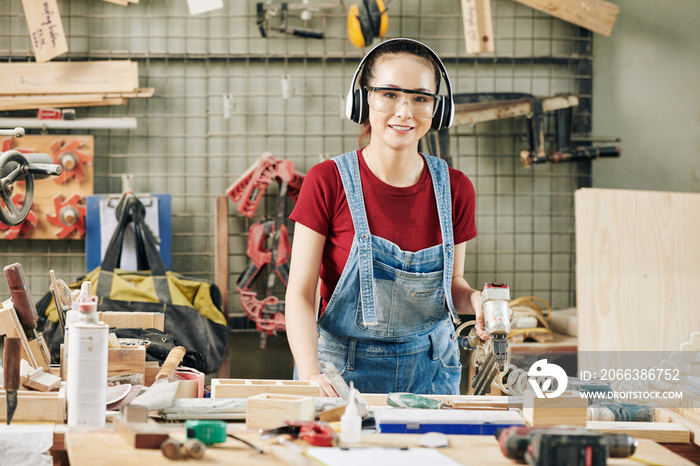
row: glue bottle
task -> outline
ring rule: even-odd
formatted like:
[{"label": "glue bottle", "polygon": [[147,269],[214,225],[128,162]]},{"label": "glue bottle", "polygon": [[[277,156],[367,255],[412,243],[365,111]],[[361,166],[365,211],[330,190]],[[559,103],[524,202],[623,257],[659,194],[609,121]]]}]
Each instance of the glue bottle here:
[{"label": "glue bottle", "polygon": [[357,392],[352,381],[350,383],[350,398],[346,407],[345,412],[341,417],[341,422],[340,441],[345,444],[356,443],[360,441],[361,437],[362,420],[358,412],[358,409],[356,403],[356,394]]},{"label": "glue bottle", "polygon": [[105,426],[106,406],[106,393],[108,369],[108,338],[109,326],[103,322],[97,321],[97,297],[93,296],[78,304],[79,315],[77,320],[71,324],[68,345],[67,404],[67,419],[69,427],[101,428]]}]

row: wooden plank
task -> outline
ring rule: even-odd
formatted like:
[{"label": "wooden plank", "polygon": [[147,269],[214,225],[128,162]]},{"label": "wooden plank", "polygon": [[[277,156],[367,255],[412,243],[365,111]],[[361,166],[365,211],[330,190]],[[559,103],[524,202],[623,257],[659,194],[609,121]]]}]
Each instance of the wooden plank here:
[{"label": "wooden plank", "polygon": [[30,41],[34,50],[36,62],[40,63],[47,62],[53,58],[67,52],[68,48],[60,14],[56,0],[22,0],[22,3],[30,36]]},{"label": "wooden plank", "polygon": [[[221,292],[222,298],[222,311],[227,323],[229,319],[229,228],[228,223],[229,219],[228,200],[228,196],[221,196],[216,198],[215,211],[215,241],[217,254],[215,256],[215,283]],[[218,372],[217,376],[224,379],[230,377],[230,364],[227,350],[226,355]]]},{"label": "wooden plank", "polygon": [[163,442],[169,438],[169,434],[162,425],[152,422],[126,422],[120,417],[115,417],[113,420],[114,429],[130,447],[137,448],[158,449]]},{"label": "wooden plank", "polygon": [[523,416],[528,426],[572,425],[585,427],[587,424],[587,414],[588,402],[586,398],[582,398],[578,392],[566,392],[555,398],[537,398],[532,390],[527,390],[523,397]]},{"label": "wooden plank", "polygon": [[588,421],[586,428],[607,433],[621,433],[630,435],[638,439],[647,439],[662,443],[686,443],[690,441],[690,433],[688,429],[678,423],[668,422],[633,422],[615,421],[611,422],[603,421]]},{"label": "wooden plank", "polygon": [[46,107],[72,107],[87,106],[110,105],[120,105],[126,103],[128,98],[146,98],[154,95],[154,88],[136,88],[132,92],[114,93],[46,94],[5,96],[0,97],[0,110],[13,110],[36,109]]},{"label": "wooden plank", "polygon": [[[58,391],[50,392],[43,392],[19,390],[17,393],[18,397],[17,407],[12,420],[13,422],[55,422],[64,423],[66,415],[66,387],[64,382]],[[6,398],[4,390],[0,390],[0,421],[5,422],[7,418],[6,403]]]},{"label": "wooden plank", "polygon": [[246,379],[231,379],[215,378],[211,380],[211,394],[212,398],[247,398],[262,394],[269,393],[316,397],[323,395],[319,384],[313,381],[297,380]]},{"label": "wooden plank", "polygon": [[691,214],[700,211],[700,194],[606,189],[582,189],[575,192],[576,256],[576,290],[579,326],[578,344],[579,352],[599,352],[613,358],[612,352],[651,351],[674,351],[689,338],[689,332],[697,329],[697,311],[700,307],[700,288],[696,280],[700,273],[700,242],[697,235],[700,230],[700,216]]},{"label": "wooden plank", "polygon": [[615,22],[620,9],[618,5],[602,0],[515,0],[515,1],[563,20],[604,35],[610,36]]},{"label": "wooden plank", "polygon": [[164,313],[142,312],[127,312],[105,311],[103,312],[98,312],[98,319],[107,323],[110,327],[119,328],[139,328],[143,329],[154,328],[164,332]]},{"label": "wooden plank", "polygon": [[20,323],[12,304],[12,300],[8,299],[2,303],[2,309],[0,309],[0,320],[6,336],[11,337],[20,338],[22,343],[22,358],[28,361],[33,368],[39,367],[38,363],[32,351],[23,329]]},{"label": "wooden plank", "polygon": [[475,54],[487,52],[494,52],[495,48],[494,44],[493,29],[490,0],[461,0],[463,23],[466,48],[467,54]]},{"label": "wooden plank", "polygon": [[133,92],[138,86],[138,77],[134,72],[138,64],[129,60],[112,60],[106,61],[27,63],[6,63],[0,64],[0,95],[45,94],[72,94]]},{"label": "wooden plank", "polygon": [[679,424],[689,430],[690,436],[690,441],[699,446],[700,446],[700,424],[693,422],[680,414],[672,410],[656,408],[654,414],[656,421],[663,422],[671,422]]},{"label": "wooden plank", "polygon": [[[501,101],[482,103],[475,103],[455,104],[454,126],[463,124],[474,125],[478,123],[531,115],[533,111],[532,106],[532,99],[515,99],[513,100]],[[578,106],[579,100],[576,95],[570,94],[568,95],[539,98],[536,99],[542,103],[543,111],[548,112],[565,108]]]},{"label": "wooden plank", "polygon": [[110,348],[108,350],[108,377],[124,374],[137,373],[144,374],[144,380],[146,376],[145,357],[146,353],[145,346],[138,347]]}]

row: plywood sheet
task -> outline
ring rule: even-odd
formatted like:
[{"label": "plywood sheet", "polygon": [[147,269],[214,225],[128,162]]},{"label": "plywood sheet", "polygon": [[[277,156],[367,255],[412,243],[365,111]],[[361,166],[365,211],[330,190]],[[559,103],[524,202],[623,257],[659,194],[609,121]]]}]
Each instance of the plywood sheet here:
[{"label": "plywood sheet", "polygon": [[578,345],[580,351],[675,351],[682,342],[687,341],[691,331],[700,329],[700,194],[606,189],[582,189],[575,192],[576,244],[576,290],[579,325]]},{"label": "plywood sheet", "polygon": [[558,18],[604,35],[610,36],[615,22],[620,9],[616,4],[602,0],[514,0],[520,3]]}]

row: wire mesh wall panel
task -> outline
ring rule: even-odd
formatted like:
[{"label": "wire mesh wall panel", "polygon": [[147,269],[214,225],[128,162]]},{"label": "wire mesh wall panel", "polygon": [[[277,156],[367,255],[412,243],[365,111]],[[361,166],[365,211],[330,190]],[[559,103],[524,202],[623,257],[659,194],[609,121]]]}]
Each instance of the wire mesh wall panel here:
[{"label": "wire mesh wall panel", "polygon": [[[172,195],[173,271],[214,280],[214,198],[225,195],[226,189],[266,152],[292,161],[302,173],[321,160],[357,148],[359,127],[344,119],[344,100],[354,70],[366,50],[356,50],[346,38],[347,5],[311,11],[312,19],[302,23],[297,12],[290,9],[289,24],[324,32],[322,41],[279,33],[279,16],[269,18],[264,38],[256,22],[256,2],[227,0],[222,10],[191,16],[184,1],[143,1],[125,7],[95,0],[58,0],[70,51],[54,61],[112,60],[129,59],[138,62],[140,86],[156,88],[153,98],[131,99],[126,105],[77,108],[77,117],[129,116],[138,118],[137,130],[74,130],[61,133],[95,135],[94,193],[120,193],[122,173],[133,175],[133,190],[138,193],[168,193]],[[517,155],[527,147],[527,119],[517,118],[450,128],[450,154],[454,167],[468,175],[476,187],[478,237],[468,244],[465,277],[475,288],[488,281],[509,281],[514,296],[535,295],[560,308],[574,305],[574,258],[573,191],[590,182],[587,163],[546,164],[525,168]],[[546,96],[570,92],[589,103],[592,55],[590,33],[509,0],[492,0],[495,52],[478,56],[466,55],[460,1],[390,0],[388,37],[410,37],[427,43],[443,58],[456,93],[517,92]],[[5,264],[22,261],[36,299],[49,289],[49,269],[68,282],[86,273],[83,240],[24,240],[0,241],[0,258]],[[241,314],[235,282],[247,264],[246,245],[250,224],[273,215],[278,187],[270,186],[253,218],[241,217],[229,201],[229,279],[231,315]],[[4,62],[34,60],[20,0],[12,0],[0,13],[0,55]],[[580,105],[575,116],[581,137],[590,129],[590,106]],[[27,116],[33,112],[2,112],[4,116]],[[547,116],[548,136],[553,134],[552,121]],[[280,284],[274,293],[283,296]],[[4,281],[0,291],[7,296]]]}]

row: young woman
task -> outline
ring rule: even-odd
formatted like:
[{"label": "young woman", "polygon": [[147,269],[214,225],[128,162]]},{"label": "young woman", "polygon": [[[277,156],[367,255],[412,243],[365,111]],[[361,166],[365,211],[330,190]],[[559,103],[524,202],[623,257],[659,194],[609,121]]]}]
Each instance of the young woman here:
[{"label": "young woman", "polygon": [[[410,39],[393,39],[376,46],[362,60],[353,79],[348,97],[348,118],[363,125],[361,140],[370,139],[365,147],[317,164],[307,174],[291,219],[296,222],[286,300],[287,337],[294,356],[298,379],[318,381],[327,396],[338,396],[327,377],[319,370],[319,361],[332,361],[343,377],[364,393],[408,392],[426,394],[459,394],[461,367],[453,322],[457,322],[457,313],[476,314],[478,335],[485,337],[479,291],[472,289],[463,276],[466,242],[476,236],[474,187],[464,173],[448,168],[444,160],[418,153],[418,143],[431,127],[441,129],[450,126],[453,114],[451,89],[445,68],[437,55],[424,44]],[[450,96],[437,96],[442,75]],[[320,303],[316,294],[320,284]]]}]

